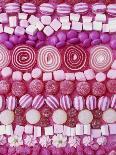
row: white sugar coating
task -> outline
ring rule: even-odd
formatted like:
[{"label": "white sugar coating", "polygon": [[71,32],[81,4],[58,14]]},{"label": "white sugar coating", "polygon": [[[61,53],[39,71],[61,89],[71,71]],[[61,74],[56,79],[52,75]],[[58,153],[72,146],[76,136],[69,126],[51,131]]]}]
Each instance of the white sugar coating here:
[{"label": "white sugar coating", "polygon": [[10,77],[12,74],[12,69],[10,67],[6,67],[2,69],[1,72],[2,77],[5,78]]},{"label": "white sugar coating", "polygon": [[41,115],[40,117],[40,112],[34,109],[29,110],[26,114],[26,118],[27,122],[31,124],[35,124],[39,122]]},{"label": "white sugar coating", "polygon": [[86,109],[81,111],[80,111],[78,115],[78,120],[83,124],[87,124],[91,123],[92,119],[93,121],[93,116],[91,112],[92,111],[90,111]]},{"label": "white sugar coating", "polygon": [[61,109],[58,109],[54,111],[52,117],[52,118],[54,122],[54,123],[59,124],[64,124],[67,120],[67,115],[65,111]]},{"label": "white sugar coating", "polygon": [[114,60],[114,62],[112,64],[111,68],[116,70],[116,60]]},{"label": "white sugar coating", "polygon": [[111,79],[116,79],[116,70],[112,69],[110,69],[107,74],[107,77]]},{"label": "white sugar coating", "polygon": [[103,120],[107,123],[112,123],[116,122],[116,111],[113,109],[110,108],[104,112],[102,116]]},{"label": "white sugar coating", "polygon": [[106,74],[102,72],[100,72],[96,74],[96,79],[98,82],[102,82],[106,80]]},{"label": "white sugar coating", "polygon": [[0,120],[2,124],[7,125],[11,124],[14,120],[14,112],[9,110],[5,110],[1,112],[0,116]]},{"label": "white sugar coating", "polygon": [[34,68],[32,71],[31,76],[32,74],[32,78],[40,78],[42,74],[42,70],[39,68]]},{"label": "white sugar coating", "polygon": [[13,72],[12,77],[13,80],[16,81],[21,81],[22,80],[22,76],[23,76],[22,72],[18,71],[14,71],[16,72]]},{"label": "white sugar coating", "polygon": [[28,81],[30,81],[32,78],[31,73],[24,73],[23,76],[23,80]]}]

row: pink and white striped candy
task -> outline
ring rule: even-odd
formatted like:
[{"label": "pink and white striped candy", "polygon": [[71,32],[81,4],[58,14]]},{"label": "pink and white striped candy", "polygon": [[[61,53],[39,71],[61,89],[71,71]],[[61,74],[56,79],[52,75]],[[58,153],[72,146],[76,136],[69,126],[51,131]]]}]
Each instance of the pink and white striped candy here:
[{"label": "pink and white striped candy", "polygon": [[5,6],[5,12],[8,13],[16,13],[20,12],[20,4],[18,3],[7,3]]},{"label": "pink and white striped candy", "polygon": [[30,94],[26,94],[24,95],[20,98],[19,103],[22,108],[27,108],[31,105],[33,100],[32,96],[28,95]]},{"label": "pink and white striped candy", "polygon": [[84,110],[85,105],[85,101],[83,97],[81,96],[76,96],[74,99],[73,104],[75,109],[81,111],[83,108]]},{"label": "pink and white striped candy", "polygon": [[42,3],[39,7],[40,12],[45,15],[52,15],[54,11],[54,6],[52,4],[48,3]]},{"label": "pink and white striped candy", "polygon": [[95,96],[89,95],[88,97],[87,95],[86,101],[86,105],[87,109],[92,110],[96,109],[97,107],[97,100]]},{"label": "pink and white striped candy", "polygon": [[106,96],[103,96],[99,98],[98,102],[98,106],[99,110],[100,110],[104,111],[108,109],[110,105],[110,98]]},{"label": "pink and white striped candy", "polygon": [[62,109],[66,110],[70,109],[72,105],[72,101],[70,97],[67,95],[63,96],[60,98],[60,105]]},{"label": "pink and white striped candy", "polygon": [[59,103],[58,99],[54,96],[53,95],[49,95],[45,100],[46,104],[52,109],[53,109],[53,110],[58,108],[59,107]]},{"label": "pink and white striped candy", "polygon": [[43,96],[42,95],[38,95],[33,99],[32,106],[33,107],[36,109],[39,109],[43,106],[45,102],[44,103],[45,100]]},{"label": "pink and white striped candy", "polygon": [[9,96],[8,98],[7,96],[6,102],[7,108],[10,110],[14,110],[16,106],[17,102],[17,100],[15,96]]},{"label": "pink and white striped candy", "polygon": [[74,12],[77,13],[82,14],[87,13],[87,12],[89,8],[88,4],[86,3],[85,3],[81,2],[83,3],[78,3],[74,5]]},{"label": "pink and white striped candy", "polygon": [[114,94],[111,98],[111,108],[115,109],[116,111],[116,94]]},{"label": "pink and white striped candy", "polygon": [[67,4],[63,3],[58,5],[57,6],[57,10],[56,8],[57,14],[61,15],[65,15],[70,14],[71,10],[71,6]]},{"label": "pink and white striped candy", "polygon": [[36,6],[32,3],[23,3],[22,8],[22,12],[28,13],[32,14],[36,12]]},{"label": "pink and white striped candy", "polygon": [[112,16],[116,16],[116,4],[109,4],[107,7],[107,13]]},{"label": "pink and white striped candy", "polygon": [[96,3],[92,5],[92,12],[96,14],[99,13],[104,13],[106,10],[106,5],[102,3]]}]

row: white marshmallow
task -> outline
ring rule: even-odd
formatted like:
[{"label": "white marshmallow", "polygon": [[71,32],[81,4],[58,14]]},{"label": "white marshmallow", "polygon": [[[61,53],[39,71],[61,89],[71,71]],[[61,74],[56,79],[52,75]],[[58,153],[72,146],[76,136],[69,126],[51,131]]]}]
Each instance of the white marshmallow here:
[{"label": "white marshmallow", "polygon": [[110,20],[108,23],[110,31],[111,32],[116,32],[116,26],[113,25],[116,25],[116,20]]},{"label": "white marshmallow", "polygon": [[28,14],[24,13],[18,13],[18,16],[19,20],[26,20],[28,16]]},{"label": "white marshmallow", "polygon": [[63,133],[63,125],[60,125],[54,124],[54,133],[56,134]]},{"label": "white marshmallow", "polygon": [[58,70],[53,72],[54,80],[59,81],[61,81],[65,79],[65,74],[63,70]]},{"label": "white marshmallow", "polygon": [[5,131],[5,125],[0,125],[0,135],[6,134]]},{"label": "white marshmallow", "polygon": [[61,29],[64,30],[70,30],[71,24],[72,23],[68,22],[66,23],[62,23]]},{"label": "white marshmallow", "polygon": [[39,31],[42,31],[44,27],[45,26],[41,23],[42,22],[38,20],[36,23],[36,26]]},{"label": "white marshmallow", "polygon": [[14,132],[14,134],[21,137],[23,134],[24,130],[24,126],[16,125]]},{"label": "white marshmallow", "polygon": [[13,129],[12,125],[6,125],[5,132],[6,135],[13,135]]},{"label": "white marshmallow", "polygon": [[103,24],[103,26],[102,31],[105,32],[109,32],[109,24]]},{"label": "white marshmallow", "polygon": [[102,82],[106,80],[106,74],[101,72],[100,72],[96,74],[96,77],[95,77],[98,82]]},{"label": "white marshmallow", "polygon": [[95,19],[95,21],[105,23],[106,21],[106,15],[104,14],[98,14],[100,13],[96,14]]},{"label": "white marshmallow", "polygon": [[89,123],[88,125],[84,125],[84,134],[86,135],[90,135],[91,133],[91,127]]},{"label": "white marshmallow", "polygon": [[114,60],[114,62],[112,64],[111,68],[116,70],[116,60]]},{"label": "white marshmallow", "polygon": [[100,31],[102,30],[102,22],[99,22],[93,21],[93,30]]},{"label": "white marshmallow", "polygon": [[40,78],[42,74],[42,70],[39,68],[34,68],[32,71],[31,76],[32,74],[32,78]]},{"label": "white marshmallow", "polygon": [[80,18],[80,15],[78,14],[70,13],[70,21],[74,21],[78,22]]},{"label": "white marshmallow", "polygon": [[76,134],[76,128],[70,128],[70,136],[75,136]]},{"label": "white marshmallow", "polygon": [[4,28],[4,32],[8,34],[11,34],[11,36],[14,32],[14,28],[13,28],[6,26]]},{"label": "white marshmallow", "polygon": [[89,80],[93,80],[95,78],[95,74],[93,70],[91,69],[87,69],[89,70],[85,70],[84,73],[86,79]]},{"label": "white marshmallow", "polygon": [[25,133],[28,134],[33,134],[33,125],[29,125],[29,124],[25,126]]},{"label": "white marshmallow", "polygon": [[110,69],[107,74],[107,77],[111,79],[116,79],[116,70],[112,69]]},{"label": "white marshmallow", "polygon": [[116,123],[114,124],[108,124],[111,136],[112,135],[114,135],[115,134],[116,136]]},{"label": "white marshmallow", "polygon": [[42,135],[41,132],[41,127],[37,126],[34,126],[34,137],[40,137]]},{"label": "white marshmallow", "polygon": [[91,16],[82,16],[82,19],[83,23],[88,23],[92,22],[93,17]]},{"label": "white marshmallow", "polygon": [[90,23],[86,22],[87,23],[83,23],[83,30],[90,31],[92,31],[93,27],[93,25],[90,21]]},{"label": "white marshmallow", "polygon": [[50,26],[55,30],[53,31],[58,31],[60,29],[61,25],[60,21],[56,19],[54,19],[50,24]]},{"label": "white marshmallow", "polygon": [[32,14],[28,20],[28,22],[32,25],[36,26],[36,24],[39,20],[39,18],[33,15]]},{"label": "white marshmallow", "polygon": [[107,136],[109,135],[109,132],[108,125],[102,125],[101,127],[101,131],[102,135]]},{"label": "white marshmallow", "polygon": [[43,81],[47,81],[52,80],[52,72],[48,72],[50,73],[43,73]]},{"label": "white marshmallow", "polygon": [[27,28],[29,26],[29,22],[26,20],[20,20],[20,26],[24,28]]},{"label": "white marshmallow", "polygon": [[4,32],[3,31],[3,26],[4,25],[0,24],[0,33]]},{"label": "white marshmallow", "polygon": [[11,76],[12,74],[12,69],[10,67],[6,67],[2,69],[1,74],[3,78],[7,78]]},{"label": "white marshmallow", "polygon": [[24,73],[23,76],[23,80],[25,80],[27,82],[31,80],[32,78],[32,77],[30,73]]},{"label": "white marshmallow", "polygon": [[23,27],[19,26],[18,25],[15,29],[15,34],[20,36],[25,34],[25,29]]},{"label": "white marshmallow", "polygon": [[65,73],[66,79],[67,80],[69,80],[74,81],[75,79],[75,74],[73,73]]},{"label": "white marshmallow", "polygon": [[76,127],[76,135],[83,135],[84,133],[83,125],[81,124],[77,124]]},{"label": "white marshmallow", "polygon": [[101,136],[101,129],[93,129],[92,128],[91,133],[92,138],[97,138]]},{"label": "white marshmallow", "polygon": [[54,31],[50,26],[46,26],[43,31],[46,35],[47,36],[51,36],[54,32]]},{"label": "white marshmallow", "polygon": [[50,25],[51,21],[51,16],[41,16],[41,21],[43,24],[44,25]]},{"label": "white marshmallow", "polygon": [[46,127],[44,128],[45,132],[45,135],[48,136],[49,134],[49,136],[54,134],[53,131],[53,126],[48,126],[50,127]]},{"label": "white marshmallow", "polygon": [[9,19],[9,26],[12,27],[16,27],[17,25],[17,17],[15,16],[10,16]]},{"label": "white marshmallow", "polygon": [[0,23],[8,23],[8,15],[5,13],[1,13],[0,16]]},{"label": "white marshmallow", "polygon": [[81,81],[86,81],[86,78],[83,72],[78,72],[76,73],[75,74],[76,80]]},{"label": "white marshmallow", "polygon": [[67,136],[71,136],[70,127],[64,125],[64,128],[63,135]]},{"label": "white marshmallow", "polygon": [[22,72],[18,71],[14,71],[16,72],[13,72],[12,77],[13,80],[16,81],[21,81],[22,79]]},{"label": "white marshmallow", "polygon": [[61,23],[65,23],[65,24],[69,22],[69,16],[62,16],[61,18],[60,16],[60,21]]},{"label": "white marshmallow", "polygon": [[26,29],[26,33],[30,35],[35,35],[37,31],[37,27],[33,25],[29,25]]},{"label": "white marshmallow", "polygon": [[71,29],[79,31],[82,31],[82,26],[84,25],[80,22],[72,21],[72,25]]}]

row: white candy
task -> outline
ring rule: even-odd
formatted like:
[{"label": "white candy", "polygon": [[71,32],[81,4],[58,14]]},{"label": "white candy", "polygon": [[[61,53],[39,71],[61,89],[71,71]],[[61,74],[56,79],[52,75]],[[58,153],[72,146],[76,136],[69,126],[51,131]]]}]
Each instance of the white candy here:
[{"label": "white candy", "polygon": [[47,81],[52,80],[52,72],[48,72],[50,73],[43,73],[43,81]]},{"label": "white candy", "polygon": [[61,23],[65,23],[65,24],[69,22],[69,16],[62,16],[61,18],[60,16],[60,21]]},{"label": "white candy", "polygon": [[112,20],[108,21],[108,23],[110,31],[110,32],[114,33],[112,32],[116,32],[116,27],[113,25],[116,25],[116,20]]},{"label": "white candy", "polygon": [[27,28],[29,24],[30,23],[26,20],[20,20],[20,26],[24,28]]},{"label": "white candy", "polygon": [[72,21],[72,25],[71,29],[79,31],[82,31],[82,26],[84,25],[80,22]]},{"label": "white candy", "polygon": [[31,80],[32,78],[32,77],[30,73],[24,73],[23,76],[23,80],[25,80],[27,82]]},{"label": "white candy", "polygon": [[13,135],[13,129],[12,125],[6,125],[5,132],[6,135]]},{"label": "white candy", "polygon": [[72,23],[68,22],[66,23],[62,23],[61,29],[64,30],[70,30],[71,24]]},{"label": "white candy", "polygon": [[24,13],[18,13],[18,16],[19,20],[26,20],[28,16],[28,14]]},{"label": "white candy", "polygon": [[40,137],[41,135],[41,127],[37,126],[34,126],[34,137]]},{"label": "white candy", "polygon": [[83,30],[90,31],[92,31],[93,27],[93,25],[90,21],[90,23],[86,22],[87,23],[83,23]]},{"label": "white candy", "polygon": [[83,23],[88,23],[92,22],[93,17],[91,16],[82,16],[82,19]]},{"label": "white candy", "polygon": [[43,32],[44,32],[46,36],[51,36],[54,32],[54,31],[50,26],[46,26],[43,30]]},{"label": "white candy", "polygon": [[63,135],[67,136],[71,136],[71,130],[69,129],[72,129],[68,126],[64,125],[64,128]]},{"label": "white candy", "polygon": [[90,135],[91,133],[91,127],[89,123],[88,125],[84,125],[84,134],[86,135]]},{"label": "white candy", "polygon": [[106,15],[104,14],[96,14],[95,19],[95,21],[105,23],[106,21]]},{"label": "white candy", "polygon": [[84,73],[86,79],[89,80],[93,80],[95,78],[95,74],[93,70],[91,69],[87,69],[89,70],[85,70]]},{"label": "white candy", "polygon": [[60,125],[54,124],[54,133],[56,134],[63,133],[63,125]]},{"label": "white candy", "polygon": [[108,125],[102,125],[101,127],[101,131],[102,135],[107,136],[109,135],[109,132]]},{"label": "white candy", "polygon": [[50,127],[46,127],[44,128],[45,132],[45,135],[48,136],[52,136],[53,134],[53,126],[48,126]]},{"label": "white candy", "polygon": [[51,16],[41,16],[41,21],[43,24],[44,25],[50,25],[51,21]]},{"label": "white candy", "polygon": [[65,74],[63,70],[58,70],[53,72],[54,80],[59,81],[61,81],[65,79]]},{"label": "white candy", "polygon": [[102,30],[102,22],[99,22],[93,21],[93,30],[100,31]]},{"label": "white candy", "polygon": [[101,72],[100,72],[96,74],[96,79],[98,82],[102,82],[106,80],[106,74]]},{"label": "white candy", "polygon": [[77,124],[76,127],[76,135],[83,135],[84,133],[84,129],[82,124]]},{"label": "white candy", "polygon": [[105,32],[109,32],[109,24],[103,24],[103,26],[102,31]]},{"label": "white candy", "polygon": [[44,25],[40,22],[42,21],[38,21],[37,23],[36,21],[36,26],[40,32],[41,31],[42,31],[44,27]]},{"label": "white candy", "polygon": [[39,20],[39,18],[33,15],[32,14],[28,20],[28,22],[32,25],[36,26],[36,24]]},{"label": "white candy", "polygon": [[4,28],[4,32],[11,35],[12,34],[14,33],[14,28],[8,27],[10,26],[5,26]]},{"label": "white candy", "polygon": [[28,125],[25,126],[25,133],[28,134],[33,134],[33,126],[28,124]]},{"label": "white candy", "polygon": [[116,111],[113,109],[109,108],[108,110],[104,111],[103,116],[102,114],[102,119],[107,123],[115,123],[116,121]]},{"label": "white candy", "polygon": [[3,78],[7,78],[11,76],[12,74],[12,69],[10,67],[6,67],[2,69],[1,74]]},{"label": "white candy", "polygon": [[73,73],[65,73],[66,79],[67,80],[69,80],[74,81],[75,79],[75,74]]},{"label": "white candy", "polygon": [[12,78],[14,81],[21,81],[22,79],[22,74],[23,76],[22,72],[18,71],[15,71],[14,73],[13,71]]},{"label": "white candy", "polygon": [[76,80],[81,81],[86,81],[86,78],[83,72],[78,72],[76,73],[75,74]]},{"label": "white candy", "polygon": [[39,68],[34,68],[32,71],[31,76],[32,74],[32,78],[40,78],[42,74],[42,70]]},{"label": "white candy", "polygon": [[16,27],[17,25],[17,17],[15,16],[10,16],[9,19],[9,26],[12,27]]},{"label": "white candy", "polygon": [[60,29],[61,25],[60,21],[56,19],[54,19],[50,24],[50,26],[55,30],[53,31],[58,31]]},{"label": "white candy", "polygon": [[111,68],[116,70],[116,60],[114,60],[114,62],[112,64]]},{"label": "white candy", "polygon": [[5,133],[5,125],[0,125],[0,135],[6,134]]},{"label": "white candy", "polygon": [[15,29],[15,34],[19,36],[21,36],[25,34],[25,29],[23,27],[19,26],[18,25]]},{"label": "white candy", "polygon": [[1,112],[0,116],[0,120],[3,125],[8,125],[12,124],[12,123],[14,120],[14,112],[9,110],[5,110]]},{"label": "white candy", "polygon": [[37,31],[37,27],[33,25],[29,25],[26,29],[26,33],[30,35],[35,35]]},{"label": "white candy", "polygon": [[3,31],[3,26],[4,25],[0,24],[0,33],[4,32]]},{"label": "white candy", "polygon": [[70,21],[74,21],[78,22],[80,18],[80,15],[78,14],[70,13]]},{"label": "white candy", "polygon": [[21,137],[22,136],[24,131],[24,127],[19,125],[16,125],[14,132],[14,134]]},{"label": "white candy", "polygon": [[0,23],[8,23],[8,15],[5,13],[1,13],[0,16]]},{"label": "white candy", "polygon": [[107,74],[107,77],[111,79],[116,79],[116,70],[110,69]]}]

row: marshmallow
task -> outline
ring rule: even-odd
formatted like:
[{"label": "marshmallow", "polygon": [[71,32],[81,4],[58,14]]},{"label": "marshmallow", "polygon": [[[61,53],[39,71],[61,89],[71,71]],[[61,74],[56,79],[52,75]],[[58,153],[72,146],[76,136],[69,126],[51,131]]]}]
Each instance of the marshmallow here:
[{"label": "marshmallow", "polygon": [[93,21],[93,30],[100,31],[102,30],[102,22],[99,22]]},{"label": "marshmallow", "polygon": [[106,15],[104,14],[98,14],[100,13],[96,14],[95,19],[95,21],[105,23],[106,21]]},{"label": "marshmallow", "polygon": [[84,73],[86,79],[89,80],[93,80],[95,78],[95,74],[93,70],[91,69],[87,69],[89,70],[85,70]]},{"label": "marshmallow", "polygon": [[26,33],[30,35],[35,35],[37,31],[37,27],[33,25],[29,25],[26,29]]},{"label": "marshmallow", "polygon": [[39,68],[34,68],[32,71],[31,76],[32,74],[32,78],[40,78],[42,74],[42,70]]},{"label": "marshmallow", "polygon": [[28,20],[28,22],[32,25],[36,26],[36,24],[39,20],[39,18],[33,15],[32,14]]},{"label": "marshmallow", "polygon": [[14,33],[14,28],[13,28],[6,26],[4,28],[4,32],[11,35]]},{"label": "marshmallow", "polygon": [[20,20],[20,26],[24,28],[27,28],[29,24],[30,23],[26,20]]},{"label": "marshmallow", "polygon": [[21,137],[22,136],[24,131],[24,127],[19,125],[16,125],[14,132],[14,134]]},{"label": "marshmallow", "polygon": [[116,70],[112,69],[110,69],[107,74],[107,77],[111,79],[116,79]]},{"label": "marshmallow", "polygon": [[26,20],[28,16],[28,14],[24,13],[18,13],[18,16],[19,20]]},{"label": "marshmallow", "polygon": [[70,127],[64,125],[64,130],[63,135],[67,136],[71,136],[70,131]]},{"label": "marshmallow", "polygon": [[8,15],[5,13],[1,13],[0,16],[0,23],[8,23]]},{"label": "marshmallow", "polygon": [[92,22],[92,16],[82,16],[82,19],[83,23],[88,23]]},{"label": "marshmallow", "polygon": [[107,136],[109,135],[109,132],[108,125],[102,125],[101,127],[101,131],[102,135]]},{"label": "marshmallow", "polygon": [[43,73],[43,81],[47,81],[52,80],[52,72],[48,72],[50,73]]},{"label": "marshmallow", "polygon": [[92,23],[90,22],[91,23],[85,22],[87,23],[83,23],[83,30],[90,31],[92,31],[93,27]]},{"label": "marshmallow", "polygon": [[112,64],[111,68],[116,70],[116,60],[114,60],[114,62]]},{"label": "marshmallow", "polygon": [[25,80],[27,82],[31,80],[32,78],[32,77],[30,73],[24,73],[23,76],[23,80]]},{"label": "marshmallow", "polygon": [[69,22],[65,23],[62,23],[61,29],[64,30],[70,30],[71,23]]},{"label": "marshmallow", "polygon": [[58,31],[60,29],[61,25],[62,24],[58,21],[60,20],[54,19],[50,24],[50,26],[55,30],[53,31]]},{"label": "marshmallow", "polygon": [[4,32],[3,31],[3,26],[4,25],[0,24],[0,33]]},{"label": "marshmallow", "polygon": [[33,125],[26,125],[25,128],[25,133],[28,134],[33,134]]},{"label": "marshmallow", "polygon": [[5,131],[5,125],[0,125],[0,135],[6,134]]},{"label": "marshmallow", "polygon": [[44,25],[50,25],[51,21],[51,16],[41,16],[41,21],[43,24]]},{"label": "marshmallow", "polygon": [[60,125],[54,124],[54,133],[57,134],[63,133],[63,125]]},{"label": "marshmallow", "polygon": [[39,31],[42,31],[44,27],[45,26],[41,23],[42,22],[38,20],[36,23],[36,26]]},{"label": "marshmallow", "polygon": [[2,69],[1,74],[3,78],[7,78],[11,76],[12,74],[12,69],[10,67],[6,67]]},{"label": "marshmallow", "polygon": [[53,72],[54,80],[59,81],[61,81],[65,79],[65,74],[63,70],[58,70]]},{"label": "marshmallow", "polygon": [[86,135],[90,135],[91,131],[91,127],[89,123],[88,125],[84,125],[84,134]]},{"label": "marshmallow", "polygon": [[47,36],[51,36],[54,32],[54,31],[50,26],[46,26],[43,31],[46,35]]},{"label": "marshmallow", "polygon": [[6,125],[5,132],[6,135],[13,135],[13,129],[12,125]]},{"label": "marshmallow", "polygon": [[84,25],[80,22],[72,21],[72,25],[71,29],[79,31],[82,31],[82,26]]},{"label": "marshmallow", "polygon": [[78,14],[70,13],[70,21],[74,21],[78,22],[80,18],[80,15]]},{"label": "marshmallow", "polygon": [[116,32],[116,26],[113,25],[116,25],[116,20],[112,20],[108,22],[110,32]]},{"label": "marshmallow", "polygon": [[53,126],[48,126],[50,127],[46,127],[44,128],[45,132],[45,135],[48,136],[49,134],[49,136],[54,134],[53,131]]},{"label": "marshmallow", "polygon": [[70,128],[70,136],[75,136],[76,134],[76,128]]},{"label": "marshmallow", "polygon": [[83,135],[84,133],[83,125],[81,124],[77,124],[76,127],[76,135]]},{"label": "marshmallow", "polygon": [[18,71],[14,71],[16,72],[13,72],[12,77],[13,80],[16,81],[21,81],[22,79],[22,72]]},{"label": "marshmallow", "polygon": [[10,16],[9,19],[9,26],[12,27],[16,27],[17,25],[17,17],[15,16]]},{"label": "marshmallow", "polygon": [[111,135],[116,134],[116,124],[109,124],[109,130]]},{"label": "marshmallow", "polygon": [[69,80],[74,81],[75,79],[75,74],[73,73],[65,73],[66,79],[67,80]]},{"label": "marshmallow", "polygon": [[69,22],[69,16],[61,16],[60,18],[60,22],[62,23],[66,23],[65,24]]},{"label": "marshmallow", "polygon": [[91,131],[91,135],[93,138],[97,138],[101,136],[101,129],[92,129]]},{"label": "marshmallow", "polygon": [[19,26],[18,25],[15,29],[15,34],[19,36],[21,36],[25,34],[25,29],[23,27]]},{"label": "marshmallow", "polygon": [[83,72],[78,72],[76,73],[75,74],[76,80],[81,81],[86,81],[86,78]]},{"label": "marshmallow", "polygon": [[41,132],[41,127],[37,126],[34,126],[34,137],[40,137],[42,135]]},{"label": "marshmallow", "polygon": [[106,79],[106,75],[107,74],[101,72],[97,73],[95,79],[96,77],[96,81],[101,82],[105,81]]},{"label": "marshmallow", "polygon": [[103,26],[102,31],[105,32],[109,32],[109,24],[103,24]]}]

